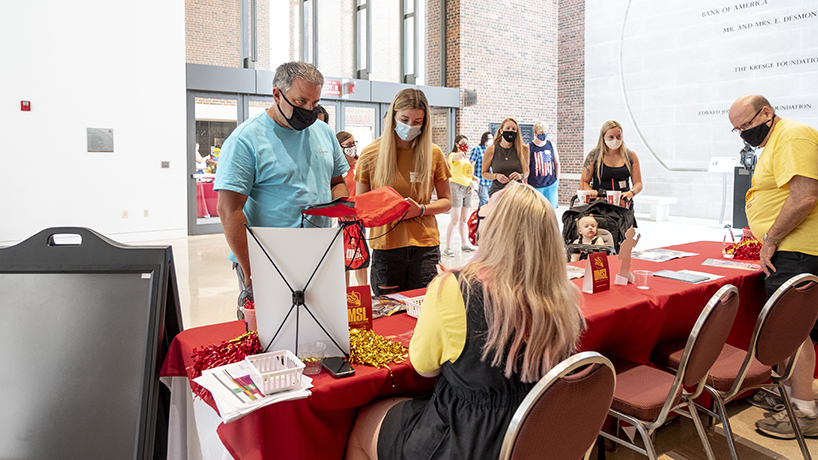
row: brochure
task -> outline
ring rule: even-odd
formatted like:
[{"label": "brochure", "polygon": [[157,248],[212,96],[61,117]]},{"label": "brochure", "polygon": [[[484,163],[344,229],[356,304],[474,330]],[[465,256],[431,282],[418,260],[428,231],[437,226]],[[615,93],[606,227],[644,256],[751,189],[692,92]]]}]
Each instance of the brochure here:
[{"label": "brochure", "polygon": [[649,249],[641,251],[636,251],[632,253],[632,258],[643,260],[658,262],[699,255],[694,253],[657,248],[655,249]]},{"label": "brochure", "polygon": [[254,384],[250,375],[250,364],[243,360],[239,362],[206,370],[194,381],[209,391],[213,397],[223,422],[227,423],[238,419],[260,408],[279,402],[307,398],[311,393],[309,389],[313,386],[311,377],[302,375],[300,387],[268,395],[263,394]]},{"label": "brochure", "polygon": [[[374,319],[384,316],[390,316],[401,311],[405,311],[406,309],[405,301],[393,297],[398,297],[394,294],[389,296],[372,296],[372,314]],[[404,296],[400,295],[400,297],[407,298]]]},{"label": "brochure", "polygon": [[746,262],[742,262],[734,260],[712,259],[707,259],[701,264],[705,266],[710,266],[724,268],[730,268],[746,270],[752,271],[756,271],[761,270],[761,266],[758,264]]},{"label": "brochure", "polygon": [[681,281],[689,283],[696,284],[709,280],[709,276],[704,276],[687,273],[679,272],[668,270],[660,270],[662,271],[655,272],[653,276]]},{"label": "brochure", "polygon": [[707,279],[700,282],[700,283],[710,281],[711,281],[724,277],[721,275],[719,275],[703,272],[688,270],[680,270],[679,273],[694,275],[703,277],[707,277]]}]

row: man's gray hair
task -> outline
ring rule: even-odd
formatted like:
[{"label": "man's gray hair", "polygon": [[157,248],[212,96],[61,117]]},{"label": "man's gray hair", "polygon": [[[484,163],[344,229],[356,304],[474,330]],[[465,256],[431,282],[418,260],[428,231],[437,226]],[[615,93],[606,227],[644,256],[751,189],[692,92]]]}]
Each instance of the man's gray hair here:
[{"label": "man's gray hair", "polygon": [[273,86],[278,88],[283,92],[287,92],[290,88],[296,78],[301,78],[310,84],[323,87],[324,79],[320,71],[314,66],[310,64],[298,61],[285,63],[280,65],[276,70],[273,82]]}]

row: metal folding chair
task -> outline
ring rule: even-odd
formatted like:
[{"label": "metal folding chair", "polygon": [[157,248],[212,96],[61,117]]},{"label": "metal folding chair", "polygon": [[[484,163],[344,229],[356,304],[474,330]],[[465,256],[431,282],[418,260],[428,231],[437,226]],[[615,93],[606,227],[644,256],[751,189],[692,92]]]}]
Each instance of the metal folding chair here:
[{"label": "metal folding chair", "polygon": [[[708,458],[715,460],[693,400],[703,392],[709,370],[724,345],[737,312],[739,300],[737,287],[727,284],[717,291],[701,312],[687,340],[675,375],[664,370],[618,358],[610,358],[617,370],[617,386],[609,415],[633,425],[640,434],[644,444],[644,448],[604,431],[599,433],[604,437],[638,452],[653,460],[657,459],[652,437],[656,430],[663,425],[670,411],[692,418]],[[685,388],[694,388],[690,392]]]},{"label": "metal folding chair", "polygon": [[505,435],[500,454],[500,460],[519,460],[548,458],[563,459],[581,459],[593,444],[606,418],[616,382],[614,368],[608,359],[596,352],[582,352],[568,358],[548,372],[527,395],[515,413]]},{"label": "metal folding chair", "polygon": [[[810,274],[799,274],[785,282],[768,300],[759,315],[753,332],[748,351],[741,350],[728,344],[724,346],[718,358],[712,367],[704,390],[712,396],[715,411],[698,405],[699,409],[722,422],[729,448],[733,459],[738,459],[731,428],[725,409],[725,404],[754,388],[778,388],[783,397],[786,409],[804,458],[810,460],[810,455],[783,384],[791,375],[802,344],[809,335],[818,317],[818,277]],[[659,345],[653,352],[654,363],[677,370],[681,354],[678,341]],[[782,374],[774,371],[772,367],[783,363],[785,368]]]}]

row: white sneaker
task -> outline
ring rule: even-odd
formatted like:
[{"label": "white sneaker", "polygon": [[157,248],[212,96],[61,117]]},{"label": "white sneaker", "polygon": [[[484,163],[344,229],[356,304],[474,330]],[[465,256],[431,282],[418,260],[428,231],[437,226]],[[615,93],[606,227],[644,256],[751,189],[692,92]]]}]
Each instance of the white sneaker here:
[{"label": "white sneaker", "polygon": [[450,248],[446,248],[443,252],[442,255],[445,257],[454,257],[455,255],[454,251]]}]

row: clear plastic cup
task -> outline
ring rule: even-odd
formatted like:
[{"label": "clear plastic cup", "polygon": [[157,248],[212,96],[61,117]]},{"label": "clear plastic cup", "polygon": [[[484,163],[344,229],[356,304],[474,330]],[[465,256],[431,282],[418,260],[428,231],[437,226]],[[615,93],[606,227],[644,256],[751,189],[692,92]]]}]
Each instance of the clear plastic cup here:
[{"label": "clear plastic cup", "polygon": [[635,278],[634,283],[638,289],[642,289],[645,290],[649,289],[649,283],[650,279],[653,275],[653,272],[645,270],[635,270],[633,273]]},{"label": "clear plastic cup", "polygon": [[620,205],[621,191],[607,191],[607,201],[608,203],[613,205],[618,206]]},{"label": "clear plastic cup", "polygon": [[298,350],[297,357],[303,362],[305,366],[303,374],[308,375],[314,375],[320,373],[323,359],[325,358],[326,344],[319,342],[306,342],[298,345]]}]

